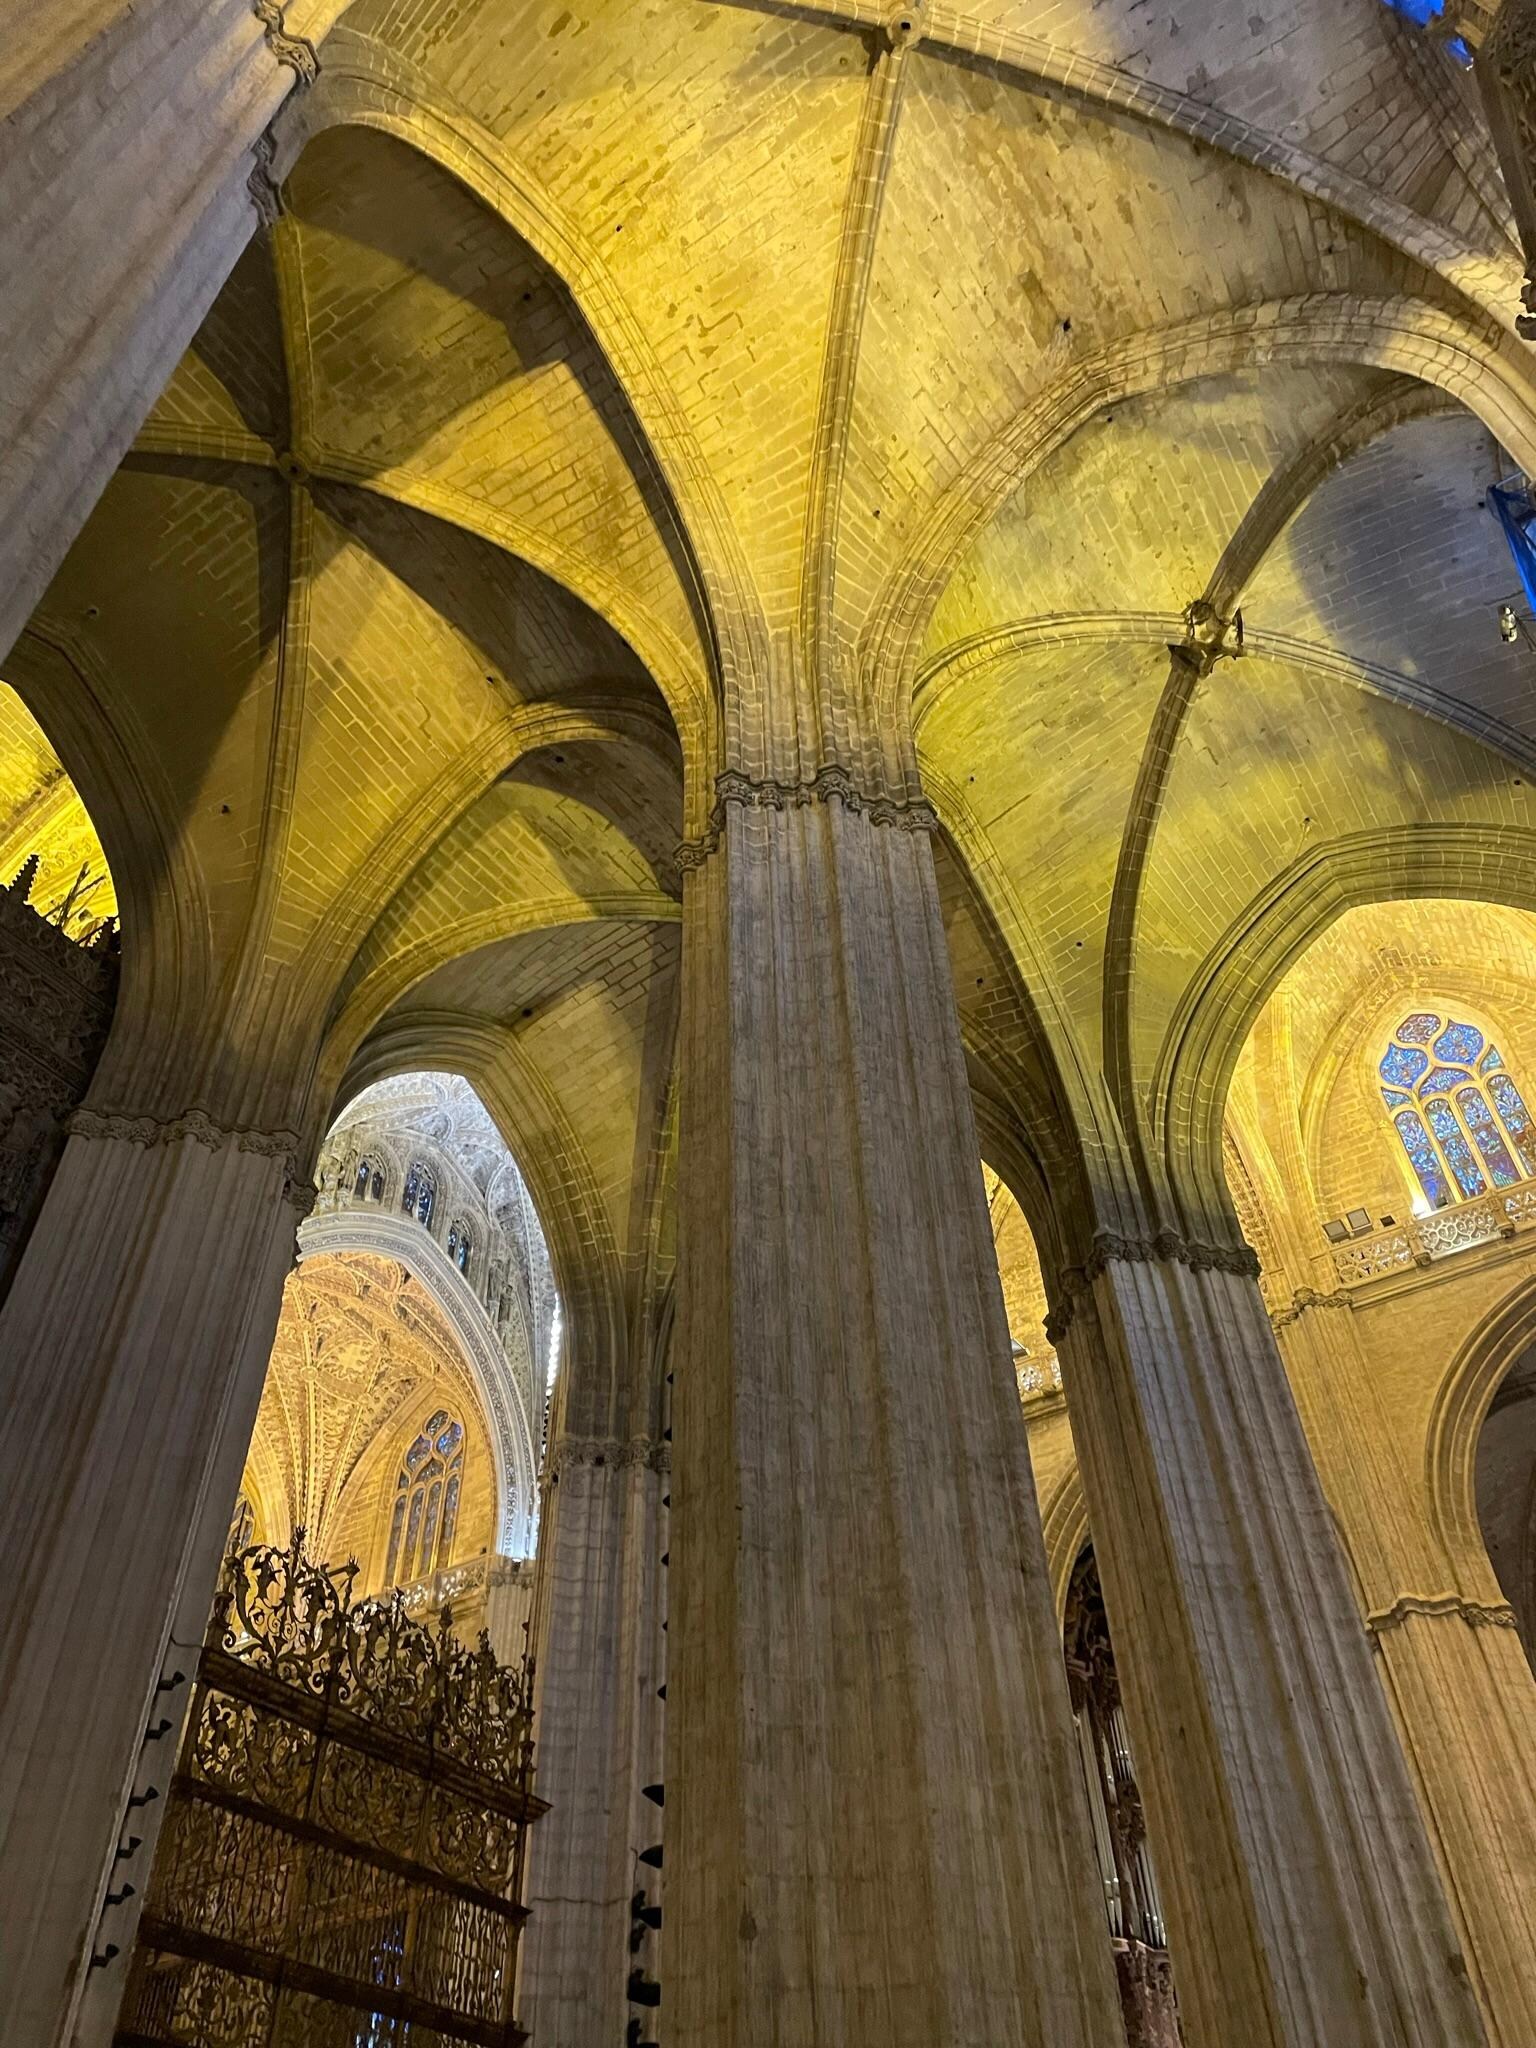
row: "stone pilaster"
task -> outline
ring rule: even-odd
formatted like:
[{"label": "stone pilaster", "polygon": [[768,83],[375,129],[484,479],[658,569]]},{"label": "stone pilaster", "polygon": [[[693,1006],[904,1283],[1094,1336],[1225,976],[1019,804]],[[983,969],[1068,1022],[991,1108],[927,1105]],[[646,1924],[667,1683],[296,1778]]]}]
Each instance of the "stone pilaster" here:
[{"label": "stone pilaster", "polygon": [[[0,1317],[5,1398],[0,1403],[0,1538],[8,1564],[0,1586],[0,1956],[7,2048],[61,2048],[87,1973],[88,1952],[130,1946],[132,1909],[104,1920],[103,1894],[144,1879],[152,1829],[124,1814],[147,1730],[178,1715],[185,1694],[156,1692],[172,1641],[198,1643],[260,1393],[298,1219],[290,1134],[228,1131],[199,1109],[170,1121],[81,1110]],[[76,2041],[88,2048],[109,2040],[112,2015],[96,1995]],[[113,1859],[127,1831],[145,1838],[138,1858]],[[175,1735],[162,1743],[168,1769]]]},{"label": "stone pilaster", "polygon": [[1167,1236],[1144,1242],[1101,1238],[1054,1321],[1169,1923],[1183,2026],[1191,2048],[1469,2048],[1485,2038],[1408,1771],[1247,1253],[1189,1246]]},{"label": "stone pilaster", "polygon": [[686,850],[679,1301],[674,1400],[662,2021],[667,2048],[980,2048],[1110,2048],[1122,2035],[1004,1314],[922,805],[866,798],[837,770],[799,788],[724,778],[709,837]]},{"label": "stone pilaster", "polygon": [[662,1814],[643,1789],[661,1783],[664,1707],[657,1690],[665,1681],[661,1557],[668,1481],[666,1445],[639,1438],[626,1441],[566,1438],[552,1445],[546,1472],[534,1627],[537,1659],[537,1790],[551,1805],[531,1840],[526,1900],[532,1912],[521,1944],[518,2016],[536,2040],[571,2048],[612,2048],[623,2041],[631,2012],[626,1989],[630,1972],[646,1960],[629,1949],[631,1899],[639,1887],[659,1904],[662,1873],[637,1859],[661,1839]]}]

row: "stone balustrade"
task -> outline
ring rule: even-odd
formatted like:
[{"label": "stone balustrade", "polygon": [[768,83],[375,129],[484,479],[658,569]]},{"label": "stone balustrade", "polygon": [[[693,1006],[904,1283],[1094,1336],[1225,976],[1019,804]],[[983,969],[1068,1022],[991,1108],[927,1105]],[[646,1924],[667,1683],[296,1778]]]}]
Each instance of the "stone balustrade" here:
[{"label": "stone balustrade", "polygon": [[1340,1283],[1348,1288],[1415,1268],[1424,1268],[1458,1251],[1514,1236],[1536,1223],[1536,1181],[1528,1181],[1516,1187],[1464,1202],[1421,1218],[1413,1218],[1389,1230],[1333,1247],[1334,1266]]}]

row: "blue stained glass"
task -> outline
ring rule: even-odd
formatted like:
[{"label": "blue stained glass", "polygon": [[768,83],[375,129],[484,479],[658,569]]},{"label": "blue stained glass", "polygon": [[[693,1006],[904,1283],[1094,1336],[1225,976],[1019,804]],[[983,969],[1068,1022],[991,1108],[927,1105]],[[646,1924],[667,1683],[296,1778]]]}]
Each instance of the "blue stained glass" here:
[{"label": "blue stained glass", "polygon": [[450,1457],[457,1449],[462,1440],[464,1434],[462,1425],[457,1422],[451,1422],[436,1438],[436,1448],[445,1457]]},{"label": "blue stained glass", "polygon": [[1394,1035],[1400,1041],[1407,1044],[1426,1044],[1441,1028],[1441,1017],[1434,1013],[1422,1012],[1412,1014],[1403,1020]]},{"label": "blue stained glass", "polygon": [[1478,1073],[1485,1075],[1501,1067],[1504,1063],[1497,1047],[1490,1046],[1479,1063]]},{"label": "blue stained glass", "polygon": [[1478,1087],[1468,1085],[1459,1091],[1456,1101],[1496,1188],[1515,1184],[1521,1176],[1510,1154],[1490,1108]]},{"label": "blue stained glass", "polygon": [[1536,1134],[1520,1093],[1507,1073],[1495,1073],[1490,1080],[1487,1087],[1510,1135],[1527,1176],[1536,1175]]},{"label": "blue stained glass", "polygon": [[1471,1064],[1484,1048],[1485,1041],[1482,1033],[1471,1025],[1452,1021],[1435,1041],[1432,1049],[1436,1059],[1461,1064]]},{"label": "blue stained glass", "polygon": [[452,1561],[452,1550],[455,1535],[460,1488],[460,1478],[456,1472],[449,1480],[444,1500],[439,1550],[440,1562],[445,1565]]},{"label": "blue stained glass", "polygon": [[1428,1068],[1429,1060],[1424,1051],[1392,1045],[1380,1062],[1379,1071],[1382,1080],[1394,1086],[1411,1087]]},{"label": "blue stained glass", "polygon": [[1410,1095],[1398,1089],[1388,1088],[1383,1088],[1381,1092],[1387,1107],[1394,1110],[1410,1103],[1412,1099]]},{"label": "blue stained glass", "polygon": [[1451,1199],[1450,1189],[1444,1177],[1438,1157],[1419,1116],[1413,1110],[1403,1110],[1395,1117],[1394,1124],[1425,1195],[1434,1210],[1447,1206]]},{"label": "blue stained glass", "polygon": [[1487,1185],[1448,1102],[1440,1099],[1427,1103],[1426,1110],[1430,1123],[1463,1196],[1470,1199],[1485,1194]]},{"label": "blue stained glass", "polygon": [[1448,1093],[1471,1080],[1471,1074],[1465,1069],[1436,1066],[1419,1085],[1418,1092],[1422,1095],[1441,1094]]}]

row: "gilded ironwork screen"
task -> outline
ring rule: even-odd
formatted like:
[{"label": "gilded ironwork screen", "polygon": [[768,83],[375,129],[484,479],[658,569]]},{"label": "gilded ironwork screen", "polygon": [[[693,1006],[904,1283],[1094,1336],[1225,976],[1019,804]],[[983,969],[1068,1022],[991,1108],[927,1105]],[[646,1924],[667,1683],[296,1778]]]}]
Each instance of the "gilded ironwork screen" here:
[{"label": "gilded ironwork screen", "polygon": [[547,1806],[532,1795],[531,1669],[501,1666],[483,1636],[477,1650],[409,1618],[398,1597],[351,1604],[353,1566],[334,1574],[304,1559],[301,1531],[287,1553],[256,1545],[228,1558],[202,1652],[115,2038],[121,2048],[511,2048],[527,2038],[512,2016],[525,1829]]}]

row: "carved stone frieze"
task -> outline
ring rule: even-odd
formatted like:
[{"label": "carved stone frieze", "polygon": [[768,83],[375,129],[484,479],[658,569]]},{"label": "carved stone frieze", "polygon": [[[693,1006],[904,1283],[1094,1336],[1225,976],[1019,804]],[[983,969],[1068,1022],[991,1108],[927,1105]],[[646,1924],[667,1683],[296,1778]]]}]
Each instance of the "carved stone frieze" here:
[{"label": "carved stone frieze", "polygon": [[1314,1309],[1337,1309],[1352,1310],[1355,1305],[1353,1297],[1341,1290],[1325,1293],[1305,1287],[1295,1290],[1290,1303],[1271,1314],[1271,1324],[1277,1330],[1295,1322],[1305,1313]]},{"label": "carved stone frieze", "polygon": [[670,1472],[670,1444],[637,1435],[628,1439],[571,1437],[567,1436],[552,1442],[546,1456],[544,1474],[546,1483],[552,1482],[567,1468],[609,1466],[617,1469],[644,1468],[659,1473]]},{"label": "carved stone frieze", "polygon": [[1260,1271],[1259,1258],[1249,1245],[1211,1245],[1187,1239],[1167,1228],[1148,1237],[1128,1237],[1108,1232],[1096,1233],[1087,1258],[1079,1265],[1062,1270],[1063,1297],[1053,1305],[1044,1322],[1048,1339],[1056,1347],[1069,1329],[1077,1302],[1112,1263],[1180,1263],[1194,1271],[1220,1271],[1257,1281]]},{"label": "carved stone frieze", "polygon": [[82,1106],[71,1113],[65,1125],[68,1134],[94,1140],[114,1140],[149,1148],[192,1141],[216,1151],[232,1144],[241,1152],[277,1159],[294,1160],[301,1142],[297,1133],[285,1129],[271,1130],[224,1125],[196,1105],[169,1119]]},{"label": "carved stone frieze", "polygon": [[675,857],[680,872],[702,867],[719,846],[727,805],[780,811],[835,801],[849,811],[868,817],[871,823],[908,831],[934,832],[939,828],[937,815],[927,800],[871,795],[860,788],[850,771],[839,764],[828,764],[808,780],[792,783],[750,777],[738,771],[725,771],[715,779],[716,798],[705,830],[698,838],[683,842]]}]

